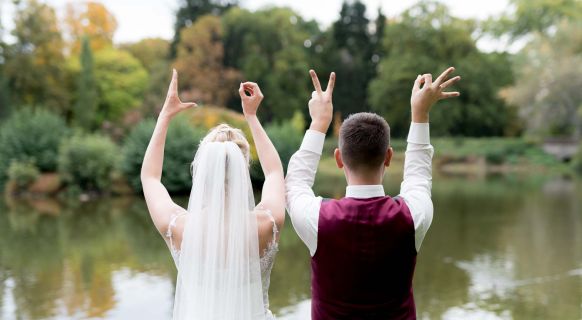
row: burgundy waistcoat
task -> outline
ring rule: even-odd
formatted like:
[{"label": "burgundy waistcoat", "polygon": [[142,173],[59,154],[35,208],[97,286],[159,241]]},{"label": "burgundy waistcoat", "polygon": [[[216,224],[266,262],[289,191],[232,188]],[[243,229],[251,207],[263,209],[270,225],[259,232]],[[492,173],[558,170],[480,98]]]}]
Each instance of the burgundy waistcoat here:
[{"label": "burgundy waistcoat", "polygon": [[416,259],[414,224],[408,207],[401,198],[392,198],[387,196],[365,199],[347,198],[323,201],[320,210],[318,230],[317,250],[311,260],[312,276],[312,320],[335,319],[416,319],[416,315],[412,287],[412,282]]}]

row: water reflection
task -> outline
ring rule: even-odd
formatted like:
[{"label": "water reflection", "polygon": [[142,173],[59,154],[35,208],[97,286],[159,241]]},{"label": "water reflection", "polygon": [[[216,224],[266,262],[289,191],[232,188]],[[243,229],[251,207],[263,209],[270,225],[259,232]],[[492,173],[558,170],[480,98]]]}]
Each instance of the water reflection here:
[{"label": "water reflection", "polygon": [[482,183],[449,182],[435,186],[434,194],[436,217],[422,250],[415,280],[418,307],[422,312],[423,318],[466,319],[582,319],[582,277],[575,272],[582,266],[582,196],[580,183],[566,180],[539,181],[498,179]]},{"label": "water reflection", "polygon": [[[8,297],[2,299],[3,303],[14,304],[17,318],[36,319],[57,316],[107,317],[109,311],[117,307],[115,272],[125,269],[159,275],[172,279],[171,265],[166,259],[165,248],[150,228],[144,205],[133,199],[117,199],[88,203],[61,203],[54,201],[47,206],[35,201],[7,202],[8,207],[0,217],[0,236],[2,247],[0,261],[3,283],[13,285],[3,290]],[[52,212],[55,207],[59,208],[57,217]]]},{"label": "water reflection", "polygon": [[[491,179],[437,178],[434,185],[435,219],[421,250],[415,277],[415,294],[420,319],[582,319],[582,185],[581,181],[558,179],[549,180],[516,177]],[[0,319],[91,318],[124,319],[132,318],[149,319],[167,319],[171,313],[176,272],[166,247],[152,226],[143,201],[133,198],[121,198],[82,203],[57,201],[48,199],[21,201],[7,199],[0,202]],[[273,271],[270,294],[272,309],[282,319],[307,319],[309,315],[309,263],[307,251],[288,224],[282,234],[279,254]],[[342,196],[344,188],[343,179],[318,179],[316,190],[326,196]],[[396,193],[399,185],[389,183],[400,179],[388,177],[386,191]]]}]

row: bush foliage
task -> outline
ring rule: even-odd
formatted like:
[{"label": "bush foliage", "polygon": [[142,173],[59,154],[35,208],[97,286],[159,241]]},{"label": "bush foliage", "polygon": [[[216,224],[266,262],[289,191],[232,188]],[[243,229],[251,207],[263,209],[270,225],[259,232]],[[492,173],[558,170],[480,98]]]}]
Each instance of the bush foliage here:
[{"label": "bush foliage", "polygon": [[[193,128],[187,121],[182,118],[178,118],[173,120],[169,128],[166,141],[165,149],[162,182],[169,192],[180,193],[186,193],[190,191],[191,187],[191,180],[190,165],[193,159],[199,143],[205,133],[205,130]],[[142,191],[140,175],[143,158],[156,123],[152,120],[148,120],[137,125],[130,133],[126,139],[123,148],[123,157],[122,170],[125,174],[129,183],[136,192]]]},{"label": "bush foliage", "polygon": [[24,189],[31,185],[35,180],[39,177],[40,173],[38,169],[33,162],[29,161],[23,162],[19,162],[13,161],[10,165],[7,172],[9,179],[15,183],[18,189]]},{"label": "bush foliage", "polygon": [[292,122],[286,122],[282,124],[273,124],[266,127],[268,135],[278,152],[284,168],[286,169],[291,157],[300,147],[303,137],[303,132],[298,130],[298,128],[294,126]]},{"label": "bush foliage", "polygon": [[580,173],[582,173],[582,143],[581,143],[578,148],[578,150],[577,154],[574,159],[574,165],[576,170]]},{"label": "bush foliage", "polygon": [[94,134],[92,135],[77,135],[65,141],[60,148],[59,157],[59,172],[64,182],[85,191],[94,191],[107,193],[112,183],[112,174],[118,165],[119,157],[119,150],[117,145],[108,138],[100,135]]},{"label": "bush foliage", "polygon": [[15,112],[3,122],[0,128],[0,181],[6,180],[8,167],[13,162],[33,162],[41,172],[48,172],[55,171],[57,167],[58,150],[61,140],[67,135],[68,131],[67,127],[63,119],[49,111],[38,108],[26,108]]}]

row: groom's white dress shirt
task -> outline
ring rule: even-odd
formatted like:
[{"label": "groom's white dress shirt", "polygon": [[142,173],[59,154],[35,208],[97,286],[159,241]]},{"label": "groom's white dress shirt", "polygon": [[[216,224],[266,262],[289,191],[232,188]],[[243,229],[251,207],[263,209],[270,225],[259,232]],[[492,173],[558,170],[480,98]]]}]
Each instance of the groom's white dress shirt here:
[{"label": "groom's white dress shirt", "polygon": [[[287,208],[296,232],[309,249],[311,256],[316,253],[319,215],[322,198],[315,195],[312,189],[318,165],[323,149],[325,134],[312,130],[307,130],[300,148],[292,157],[288,166],[286,181]],[[418,252],[425,235],[431,224],[433,215],[433,206],[431,198],[432,160],[434,150],[430,142],[429,123],[412,123],[409,130],[407,150],[405,154],[404,175],[399,197],[403,198],[409,209],[414,223],[415,233],[415,245]],[[385,196],[383,185],[354,185],[346,187],[346,197],[359,198],[368,198]]]}]

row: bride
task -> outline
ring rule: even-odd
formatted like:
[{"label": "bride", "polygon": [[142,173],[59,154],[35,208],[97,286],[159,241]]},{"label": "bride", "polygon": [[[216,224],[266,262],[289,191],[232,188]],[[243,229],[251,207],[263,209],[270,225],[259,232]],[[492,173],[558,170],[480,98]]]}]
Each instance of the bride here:
[{"label": "bride", "polygon": [[171,119],[181,111],[198,106],[194,103],[182,103],[178,96],[178,74],[174,71],[167,96],[143,160],[141,179],[147,206],[155,226],[167,242],[178,270],[173,315],[173,319],[230,320],[275,319],[269,309],[268,294],[270,276],[278,246],[279,233],[285,220],[284,178],[282,165],[277,152],[255,114],[263,96],[257,84],[249,82],[242,83],[239,88],[244,115],[250,127],[258,155],[265,177],[260,203],[255,207],[249,172],[250,147],[242,131],[223,124],[212,129],[201,142],[191,165],[192,177],[192,187],[187,210],[174,203],[161,181],[166,134]]}]

